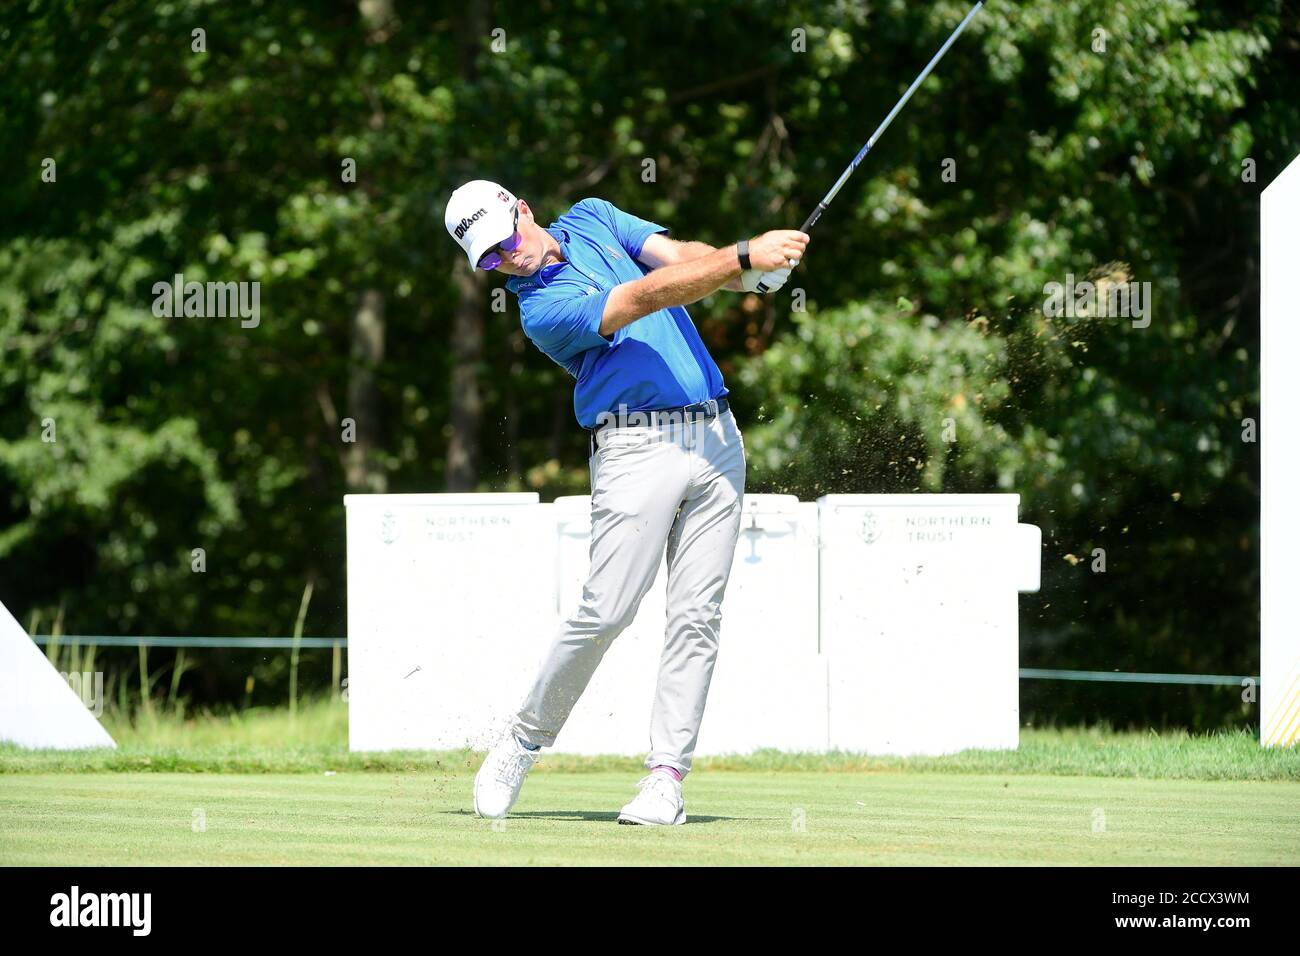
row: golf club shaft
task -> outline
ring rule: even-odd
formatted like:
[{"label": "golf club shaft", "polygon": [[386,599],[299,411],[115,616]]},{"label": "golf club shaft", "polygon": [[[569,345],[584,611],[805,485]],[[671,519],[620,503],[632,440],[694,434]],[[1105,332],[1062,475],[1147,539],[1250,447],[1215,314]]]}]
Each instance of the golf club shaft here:
[{"label": "golf club shaft", "polygon": [[802,232],[808,232],[833,200],[841,188],[894,119],[962,32],[970,21],[982,8],[983,0],[976,3],[883,121],[857,155],[801,227]]}]

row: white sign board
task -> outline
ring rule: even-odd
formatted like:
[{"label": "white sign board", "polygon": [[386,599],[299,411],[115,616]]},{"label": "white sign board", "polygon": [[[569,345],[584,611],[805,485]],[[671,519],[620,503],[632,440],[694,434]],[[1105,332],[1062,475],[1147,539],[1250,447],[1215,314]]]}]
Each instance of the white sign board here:
[{"label": "white sign board", "polygon": [[344,498],[347,512],[349,662],[348,683],[350,749],[357,750],[486,748],[520,703],[551,637],[554,602],[554,531],[549,506],[540,505],[535,494],[349,495]]},{"label": "white sign board", "polygon": [[[696,756],[747,753],[760,748],[817,752],[830,748],[872,753],[940,753],[971,747],[1016,747],[1018,729],[1017,591],[1037,587],[1038,529],[1016,524],[1018,496],[830,496],[813,505],[782,495],[747,495],[723,611],[721,642]],[[483,748],[491,744],[523,700],[564,620],[579,605],[590,562],[590,500],[585,495],[540,505],[535,495],[348,495],[350,745],[353,750]],[[649,724],[665,630],[666,571],[662,566],[630,627],[613,642],[553,748],[560,753],[644,755],[649,749]]]},{"label": "white sign board", "polygon": [[817,506],[800,502],[792,495],[758,494],[744,496],[741,529],[723,607],[720,644],[696,755],[742,754],[766,747],[791,752],[825,750],[828,732],[826,659],[817,650]]},{"label": "white sign board", "polygon": [[928,755],[951,753],[967,748],[1014,749],[1018,744],[1019,711],[1017,583],[1023,576],[1025,536],[1017,530],[1018,495],[830,495],[819,499],[821,519],[820,619],[821,649],[830,664],[830,748],[875,754]]},{"label": "white sign board", "polygon": [[[696,756],[745,753],[764,747],[791,750],[823,750],[826,742],[826,671],[816,646],[816,507],[783,495],[751,495],[744,498],[742,529],[723,606],[722,636]],[[667,567],[663,563],[632,624],[612,644],[556,741],[554,752],[574,754],[638,754],[649,750],[649,727],[666,624]],[[559,543],[557,628],[576,606],[589,570],[590,497],[574,496],[557,499],[553,511]]]},{"label": "white sign board", "polygon": [[1261,214],[1262,271],[1261,276],[1261,409],[1260,435],[1262,459],[1260,743],[1267,746],[1293,746],[1300,738],[1300,609],[1293,593],[1300,574],[1295,548],[1300,536],[1300,500],[1293,492],[1300,463],[1300,284],[1300,161],[1298,157],[1263,192]]}]

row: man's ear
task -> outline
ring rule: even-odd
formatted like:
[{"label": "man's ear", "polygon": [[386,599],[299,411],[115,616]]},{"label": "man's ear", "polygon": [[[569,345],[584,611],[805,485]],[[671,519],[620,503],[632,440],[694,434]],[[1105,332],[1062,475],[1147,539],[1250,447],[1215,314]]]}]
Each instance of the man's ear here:
[{"label": "man's ear", "polygon": [[530,222],[534,220],[532,212],[526,201],[519,199],[518,204],[521,220],[526,218]]}]

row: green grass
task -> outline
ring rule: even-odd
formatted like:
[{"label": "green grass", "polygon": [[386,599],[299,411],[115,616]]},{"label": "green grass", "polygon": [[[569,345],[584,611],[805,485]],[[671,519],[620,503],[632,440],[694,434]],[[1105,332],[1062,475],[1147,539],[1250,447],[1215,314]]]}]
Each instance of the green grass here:
[{"label": "green grass", "polygon": [[295,718],[283,709],[185,718],[174,712],[103,718],[120,747],[117,751],[33,752],[0,745],[0,864],[72,865],[373,864],[843,864],[1300,865],[1300,751],[1261,750],[1252,734],[1119,733],[1106,729],[1023,729],[1018,752],[970,751],[938,759],[763,753],[698,760],[686,784],[688,825],[668,829],[620,827],[613,821],[644,770],[638,758],[545,756],[528,780],[517,808],[504,825],[478,819],[471,812],[471,784],[482,755],[467,751],[359,754],[347,751],[346,703],[319,699],[301,705]]},{"label": "green grass", "polygon": [[[325,699],[302,703],[295,718],[284,708],[182,718],[175,715],[138,714],[131,721],[110,713],[103,718],[107,730],[119,743],[118,750],[36,752],[0,744],[0,773],[78,772],[321,773],[328,771],[449,771],[475,769],[482,756],[469,751],[356,753],[347,751],[347,703]],[[1023,728],[1017,751],[968,751],[950,756],[918,758],[868,757],[850,754],[786,754],[768,750],[740,757],[703,758],[694,763],[697,770],[860,773],[865,772],[902,772],[1053,775],[1201,780],[1300,781],[1300,750],[1262,749],[1251,731],[1209,734],[1116,732],[1103,728]],[[547,755],[535,772],[637,772],[641,760],[627,757],[570,757]]]},{"label": "green grass", "polygon": [[688,823],[675,829],[616,826],[616,812],[633,795],[637,774],[611,771],[532,775],[505,826],[476,818],[470,811],[471,773],[456,772],[222,775],[156,773],[15,775],[0,784],[0,863],[21,865],[650,864],[1293,865],[1300,861],[1295,784],[1278,782],[1210,782],[937,773],[822,773],[803,771],[699,771],[686,784]]}]

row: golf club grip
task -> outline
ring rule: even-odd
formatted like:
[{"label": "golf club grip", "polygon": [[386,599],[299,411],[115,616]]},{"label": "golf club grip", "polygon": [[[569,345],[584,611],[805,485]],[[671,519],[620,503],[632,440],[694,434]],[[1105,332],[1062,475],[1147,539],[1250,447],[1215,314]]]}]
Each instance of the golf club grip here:
[{"label": "golf club grip", "polygon": [[819,202],[818,205],[803,224],[800,231],[806,233],[813,227],[820,217],[823,212],[827,209],[827,205],[823,202]]}]

